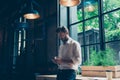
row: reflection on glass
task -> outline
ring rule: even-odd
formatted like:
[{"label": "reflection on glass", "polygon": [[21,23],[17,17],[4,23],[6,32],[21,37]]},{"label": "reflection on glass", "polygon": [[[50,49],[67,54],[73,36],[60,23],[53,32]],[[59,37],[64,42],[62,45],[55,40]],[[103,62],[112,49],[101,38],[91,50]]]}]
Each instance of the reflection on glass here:
[{"label": "reflection on glass", "polygon": [[[83,4],[84,8],[84,11],[85,19],[98,15],[98,4],[97,0],[92,0],[94,1],[89,0],[85,0],[87,1],[84,1],[84,6]],[[70,7],[70,14],[71,18],[70,21],[71,19],[70,23],[73,23],[83,20],[83,16],[82,12],[83,14],[82,10],[83,6],[82,8],[82,4],[78,4],[80,5],[74,7]]]},{"label": "reflection on glass", "polygon": [[105,12],[118,8],[120,8],[120,1],[118,0],[103,0],[103,8],[104,12]]},{"label": "reflection on glass", "polygon": [[89,6],[85,7],[85,11],[92,12],[96,9],[95,8],[93,5],[87,5]]},{"label": "reflection on glass", "polygon": [[85,10],[85,11],[92,12],[96,9],[95,8],[91,2],[87,1],[88,2],[84,2],[86,3]]},{"label": "reflection on glass", "polygon": [[105,33],[105,37],[106,41],[119,40],[120,40],[120,10],[114,12],[112,12],[108,14],[107,13],[104,17],[104,23]]},{"label": "reflection on glass", "polygon": [[84,7],[85,19],[98,15],[98,2],[96,1],[85,1],[84,3]]}]

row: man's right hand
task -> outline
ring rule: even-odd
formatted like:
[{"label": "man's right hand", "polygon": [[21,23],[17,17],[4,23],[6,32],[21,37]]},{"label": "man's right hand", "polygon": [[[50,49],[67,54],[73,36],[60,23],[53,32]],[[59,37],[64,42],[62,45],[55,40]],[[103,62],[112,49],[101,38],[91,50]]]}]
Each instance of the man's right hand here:
[{"label": "man's right hand", "polygon": [[52,60],[53,62],[57,64],[61,64],[62,63],[62,59],[58,57],[54,57]]}]

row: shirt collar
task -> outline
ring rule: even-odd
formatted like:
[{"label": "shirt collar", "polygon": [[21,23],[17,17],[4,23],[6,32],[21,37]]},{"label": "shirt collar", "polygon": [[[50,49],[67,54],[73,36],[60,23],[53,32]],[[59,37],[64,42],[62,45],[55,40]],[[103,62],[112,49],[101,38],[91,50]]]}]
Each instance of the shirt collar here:
[{"label": "shirt collar", "polygon": [[72,39],[69,37],[68,38],[68,39],[66,43],[67,44],[69,44],[70,43]]}]

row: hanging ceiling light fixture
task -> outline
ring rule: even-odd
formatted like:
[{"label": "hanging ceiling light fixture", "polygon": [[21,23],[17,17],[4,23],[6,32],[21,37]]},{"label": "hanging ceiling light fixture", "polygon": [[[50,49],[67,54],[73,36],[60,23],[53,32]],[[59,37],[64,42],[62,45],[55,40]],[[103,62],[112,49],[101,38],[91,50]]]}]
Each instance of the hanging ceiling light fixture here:
[{"label": "hanging ceiling light fixture", "polygon": [[76,6],[82,1],[78,0],[60,0],[60,4],[67,7]]},{"label": "hanging ceiling light fixture", "polygon": [[38,19],[40,17],[39,13],[35,10],[31,10],[31,11],[25,14],[24,15],[25,18],[28,19]]},{"label": "hanging ceiling light fixture", "polygon": [[95,8],[91,2],[86,2],[85,5],[85,10],[89,12],[93,12],[95,9]]},{"label": "hanging ceiling light fixture", "polygon": [[24,13],[24,18],[29,19],[38,19],[40,16],[38,11],[33,9],[33,7],[32,0],[31,1],[30,6],[30,10],[29,8],[25,14]]}]

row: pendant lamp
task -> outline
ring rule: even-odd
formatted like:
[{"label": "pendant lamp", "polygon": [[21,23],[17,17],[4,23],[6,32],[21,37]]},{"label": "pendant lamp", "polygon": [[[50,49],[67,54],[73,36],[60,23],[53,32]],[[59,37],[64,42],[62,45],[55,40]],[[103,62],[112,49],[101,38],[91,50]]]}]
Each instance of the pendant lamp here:
[{"label": "pendant lamp", "polygon": [[27,19],[38,19],[40,16],[38,12],[39,11],[33,10],[29,11],[28,13],[24,14],[24,17]]},{"label": "pendant lamp", "polygon": [[38,11],[33,9],[33,5],[31,0],[30,8],[28,8],[28,9],[24,15],[24,18],[29,19],[38,19],[40,16]]},{"label": "pendant lamp", "polygon": [[89,12],[93,12],[95,8],[94,7],[93,5],[88,5],[90,6],[85,7],[85,10]]},{"label": "pendant lamp", "polygon": [[67,6],[65,7],[77,6],[80,2],[80,0],[60,0],[60,5]]},{"label": "pendant lamp", "polygon": [[87,1],[86,3],[85,1],[85,11],[92,12],[96,9],[95,8],[91,2]]}]

